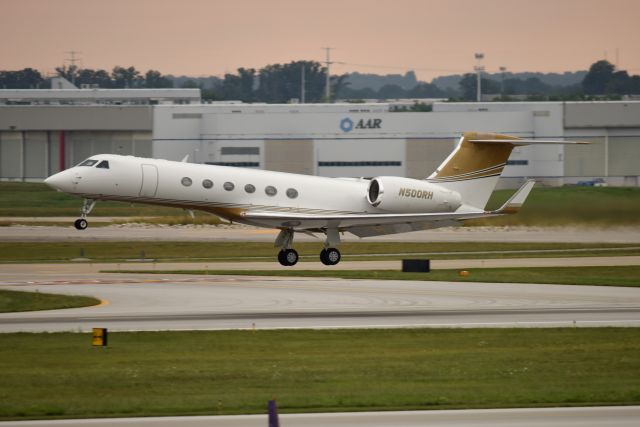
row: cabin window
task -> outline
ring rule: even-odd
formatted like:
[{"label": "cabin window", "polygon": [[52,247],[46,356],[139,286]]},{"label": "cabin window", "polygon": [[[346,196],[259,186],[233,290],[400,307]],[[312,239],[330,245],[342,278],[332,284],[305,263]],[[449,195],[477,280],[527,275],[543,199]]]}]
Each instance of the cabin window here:
[{"label": "cabin window", "polygon": [[207,189],[209,189],[213,187],[213,183],[210,179],[206,179],[202,181],[202,186]]},{"label": "cabin window", "polygon": [[273,186],[267,186],[265,189],[265,193],[269,196],[275,196],[277,193],[277,189]]},{"label": "cabin window", "polygon": [[245,191],[248,193],[254,193],[256,189],[254,185],[250,184],[246,184],[244,187]]},{"label": "cabin window", "polygon": [[226,182],[223,184],[223,188],[227,191],[232,191],[235,187],[235,185],[231,182]]},{"label": "cabin window", "polygon": [[105,160],[102,160],[96,167],[96,168],[100,168],[109,169],[109,162]]},{"label": "cabin window", "polygon": [[286,192],[287,197],[294,199],[298,197],[298,192],[297,190],[293,188],[289,188]]},{"label": "cabin window", "polygon": [[79,164],[78,166],[88,166],[90,167],[95,165],[98,161],[99,160],[96,160],[88,159]]},{"label": "cabin window", "polygon": [[191,178],[187,177],[183,177],[181,180],[182,185],[187,187],[192,185],[192,181]]}]

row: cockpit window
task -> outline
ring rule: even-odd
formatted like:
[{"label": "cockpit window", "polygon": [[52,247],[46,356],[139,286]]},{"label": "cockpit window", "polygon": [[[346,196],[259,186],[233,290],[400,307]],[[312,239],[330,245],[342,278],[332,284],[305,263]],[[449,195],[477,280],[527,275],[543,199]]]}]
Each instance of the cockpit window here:
[{"label": "cockpit window", "polygon": [[77,165],[80,166],[87,166],[91,167],[98,163],[98,160],[88,159]]},{"label": "cockpit window", "polygon": [[109,169],[109,162],[105,160],[102,160],[96,167],[96,168],[100,168]]}]

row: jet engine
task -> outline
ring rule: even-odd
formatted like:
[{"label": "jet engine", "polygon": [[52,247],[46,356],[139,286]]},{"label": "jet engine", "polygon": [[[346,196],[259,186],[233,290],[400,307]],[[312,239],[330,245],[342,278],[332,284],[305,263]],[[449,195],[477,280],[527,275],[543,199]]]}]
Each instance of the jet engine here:
[{"label": "jet engine", "polygon": [[461,197],[459,193],[441,187],[435,184],[426,181],[407,178],[386,176],[373,178],[369,184],[367,192],[367,201],[373,206],[392,213],[415,213],[438,212],[448,212],[455,211],[461,204]]}]

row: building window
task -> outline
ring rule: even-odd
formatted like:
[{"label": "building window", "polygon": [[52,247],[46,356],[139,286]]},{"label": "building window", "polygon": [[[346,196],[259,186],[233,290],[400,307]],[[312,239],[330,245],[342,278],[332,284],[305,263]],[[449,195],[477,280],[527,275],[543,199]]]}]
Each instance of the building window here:
[{"label": "building window", "polygon": [[277,189],[273,186],[267,186],[265,189],[265,193],[269,196],[275,196],[277,193]]},{"label": "building window", "polygon": [[191,178],[187,177],[183,177],[181,180],[182,185],[187,187],[192,185],[192,181]]},{"label": "building window", "polygon": [[232,191],[235,187],[235,185],[231,182],[226,182],[223,184],[223,188],[227,191]]},{"label": "building window", "polygon": [[202,181],[202,186],[207,189],[209,189],[213,187],[213,182],[211,180],[207,179],[206,179]]},{"label": "building window", "polygon": [[246,184],[244,187],[245,191],[248,193],[254,193],[256,189],[254,185],[250,184]]},{"label": "building window", "polygon": [[260,147],[221,147],[221,155],[260,155]]},{"label": "building window", "polygon": [[528,165],[528,160],[508,160],[507,163],[507,165]]},{"label": "building window", "polygon": [[319,167],[369,167],[373,166],[377,167],[384,166],[402,166],[402,161],[321,161],[317,163]]},{"label": "building window", "polygon": [[289,188],[286,192],[287,197],[294,199],[298,197],[298,192],[297,190],[293,188]]}]

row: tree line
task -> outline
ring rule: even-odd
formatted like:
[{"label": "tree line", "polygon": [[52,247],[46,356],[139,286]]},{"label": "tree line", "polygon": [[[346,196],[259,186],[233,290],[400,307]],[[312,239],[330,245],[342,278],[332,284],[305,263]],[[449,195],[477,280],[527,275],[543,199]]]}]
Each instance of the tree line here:
[{"label": "tree line", "polygon": [[[529,100],[557,100],[580,99],[617,99],[624,95],[635,95],[640,94],[640,75],[630,76],[626,70],[616,70],[615,66],[606,60],[600,60],[591,65],[581,84],[562,86],[554,86],[546,84],[534,77],[526,79],[505,79],[501,81],[490,79],[482,78],[481,83],[482,94],[499,94],[501,100],[510,100],[511,95],[528,95]],[[459,84],[461,100],[476,100],[477,76],[470,73],[464,75]]]},{"label": "tree line", "polygon": [[[294,61],[287,64],[270,64],[258,70],[251,68],[239,68],[236,73],[226,73],[223,78],[213,80],[213,87],[207,87],[193,80],[182,80],[180,87],[201,88],[203,100],[237,100],[245,102],[285,103],[303,96],[302,89],[304,81],[304,97],[306,102],[325,102],[326,69],[321,63],[314,61]],[[552,86],[535,77],[525,79],[509,78],[498,81],[487,78],[482,78],[482,92],[486,94],[498,94],[500,100],[510,100],[513,95],[526,95],[533,100],[590,99],[594,97],[616,98],[628,94],[640,94],[640,75],[630,75],[625,70],[616,70],[614,65],[604,59],[591,65],[581,84],[565,86]],[[469,73],[464,75],[459,84],[459,90],[443,89],[431,83],[419,82],[414,88],[406,89],[394,84],[387,84],[376,90],[369,88],[351,89],[347,80],[348,74],[330,76],[331,88],[330,100],[396,99],[407,98],[446,98],[452,100],[476,100],[477,75]],[[110,72],[102,69],[84,69],[73,66],[56,67],[57,73],[79,86],[86,84],[106,88],[172,88],[178,79],[155,70],[140,71],[132,67],[115,66]],[[33,89],[50,87],[48,80],[36,69],[27,68],[17,71],[0,71],[0,88],[11,89]]]}]

